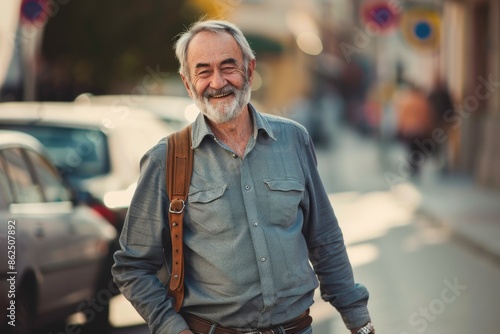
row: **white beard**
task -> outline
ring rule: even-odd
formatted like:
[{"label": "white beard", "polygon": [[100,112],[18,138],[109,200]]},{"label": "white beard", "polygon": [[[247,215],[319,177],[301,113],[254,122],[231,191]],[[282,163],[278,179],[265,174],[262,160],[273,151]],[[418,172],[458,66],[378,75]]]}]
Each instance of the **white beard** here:
[{"label": "white beard", "polygon": [[[233,94],[233,96],[229,96],[226,100],[217,102],[217,98],[209,98],[210,94],[207,94],[207,90],[202,94],[198,94],[192,85],[190,84],[191,91],[194,92],[194,99],[196,104],[202,113],[211,121],[216,124],[222,124],[231,120],[240,115],[244,107],[250,100],[251,91],[249,83],[246,77],[243,86],[241,90],[236,89],[232,84],[229,88],[225,87],[221,90],[225,90],[229,89]],[[218,94],[212,91],[211,95],[216,95]]]},{"label": "white beard", "polygon": [[242,109],[239,104],[239,102],[236,96],[232,96],[228,101],[218,102],[217,101],[215,105],[203,97],[203,105],[201,109],[199,105],[198,106],[202,111],[210,120],[216,124],[222,124],[227,122],[236,117],[241,113]]}]

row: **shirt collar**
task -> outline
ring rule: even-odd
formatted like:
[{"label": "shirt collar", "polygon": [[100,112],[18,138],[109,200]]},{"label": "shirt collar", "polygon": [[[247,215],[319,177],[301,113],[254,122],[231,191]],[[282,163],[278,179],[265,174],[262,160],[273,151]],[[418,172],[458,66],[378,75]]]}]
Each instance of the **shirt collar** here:
[{"label": "shirt collar", "polygon": [[[201,143],[206,136],[215,137],[212,131],[208,125],[204,115],[200,111],[200,113],[196,119],[193,123],[192,140],[192,146],[195,150]],[[253,135],[255,139],[260,134],[265,134],[271,138],[271,139],[276,140],[270,125],[268,121],[261,113],[257,111],[251,103],[249,102],[248,107],[254,121],[253,125],[254,127]]]}]

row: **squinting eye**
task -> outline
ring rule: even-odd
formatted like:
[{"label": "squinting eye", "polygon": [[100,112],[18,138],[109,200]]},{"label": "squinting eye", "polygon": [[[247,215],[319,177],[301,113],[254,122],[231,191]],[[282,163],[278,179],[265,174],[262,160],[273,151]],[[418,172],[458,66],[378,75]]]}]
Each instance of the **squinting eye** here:
[{"label": "squinting eye", "polygon": [[234,67],[225,67],[227,68],[222,68],[222,71],[226,72],[230,72],[236,70],[236,68]]}]

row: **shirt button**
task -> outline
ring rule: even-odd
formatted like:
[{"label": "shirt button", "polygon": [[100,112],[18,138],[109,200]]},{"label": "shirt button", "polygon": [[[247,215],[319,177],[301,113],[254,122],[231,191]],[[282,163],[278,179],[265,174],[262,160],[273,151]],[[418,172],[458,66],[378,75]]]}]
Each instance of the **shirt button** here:
[{"label": "shirt button", "polygon": [[262,257],[260,258],[261,262],[265,262],[266,260],[266,258],[264,257]]},{"label": "shirt button", "polygon": [[234,153],[232,155],[233,158],[238,158],[238,155]]},{"label": "shirt button", "polygon": [[258,225],[258,222],[254,222],[253,225],[255,227],[259,226]]},{"label": "shirt button", "polygon": [[251,189],[250,185],[246,185],[245,188],[246,190],[250,190]]}]

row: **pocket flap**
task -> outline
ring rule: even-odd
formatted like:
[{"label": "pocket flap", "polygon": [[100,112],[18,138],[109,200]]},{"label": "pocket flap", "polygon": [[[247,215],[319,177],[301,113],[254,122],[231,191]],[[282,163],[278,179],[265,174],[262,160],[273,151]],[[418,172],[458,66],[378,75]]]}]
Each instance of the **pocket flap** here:
[{"label": "pocket flap", "polygon": [[214,186],[209,189],[205,189],[201,190],[196,189],[193,193],[188,194],[188,202],[208,203],[220,197],[224,194],[225,191],[227,186],[225,185],[221,185],[219,186]]},{"label": "pocket flap", "polygon": [[305,189],[303,184],[297,180],[293,179],[280,179],[278,180],[266,180],[264,181],[266,185],[271,189],[269,190],[280,191],[298,191],[302,192]]}]

